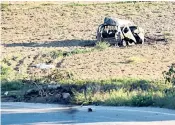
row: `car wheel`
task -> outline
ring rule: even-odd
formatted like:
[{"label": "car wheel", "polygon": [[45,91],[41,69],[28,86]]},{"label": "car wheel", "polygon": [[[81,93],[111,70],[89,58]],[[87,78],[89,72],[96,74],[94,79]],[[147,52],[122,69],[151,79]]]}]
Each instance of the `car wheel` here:
[{"label": "car wheel", "polygon": [[140,43],[143,44],[144,44],[144,40],[140,40]]},{"label": "car wheel", "polygon": [[128,41],[128,45],[130,46],[135,45],[135,42],[133,41]]},{"label": "car wheel", "polygon": [[127,46],[127,42],[125,40],[121,40],[123,41],[121,42],[123,47],[126,47]]}]

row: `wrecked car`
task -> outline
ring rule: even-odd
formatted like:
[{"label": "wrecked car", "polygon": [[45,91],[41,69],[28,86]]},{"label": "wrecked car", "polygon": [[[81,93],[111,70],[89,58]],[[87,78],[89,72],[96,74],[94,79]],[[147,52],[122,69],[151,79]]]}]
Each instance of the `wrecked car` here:
[{"label": "wrecked car", "polygon": [[140,27],[139,27],[132,22],[127,20],[118,19],[118,18],[109,17],[105,17],[104,22],[103,24],[99,25],[98,29],[97,30],[97,35],[96,37],[98,42],[103,41],[111,43],[109,44],[114,44],[118,46],[124,46],[138,44],[143,44],[144,42],[144,30]]}]

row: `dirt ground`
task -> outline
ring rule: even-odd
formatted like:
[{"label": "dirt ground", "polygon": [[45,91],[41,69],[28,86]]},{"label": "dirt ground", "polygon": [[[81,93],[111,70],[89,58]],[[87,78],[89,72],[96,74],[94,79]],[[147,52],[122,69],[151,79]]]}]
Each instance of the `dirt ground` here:
[{"label": "dirt ground", "polygon": [[[48,51],[66,50],[67,51],[77,48],[87,49],[91,47],[82,46],[84,42],[90,42],[95,40],[97,26],[102,23],[105,16],[114,16],[119,18],[131,20],[144,29],[145,29],[146,37],[154,38],[153,42],[156,42],[156,39],[160,34],[166,38],[168,42],[167,45],[165,41],[161,41],[156,44],[150,44],[140,45],[124,48],[119,48],[111,47],[103,51],[98,51],[82,54],[78,54],[58,59],[50,59],[51,63],[55,65],[59,63],[60,65],[58,69],[69,71],[73,74],[74,79],[79,79],[83,80],[88,79],[92,80],[122,77],[128,77],[144,79],[161,79],[163,71],[168,69],[168,66],[175,62],[175,18],[175,2],[146,2],[116,3],[108,4],[102,3],[98,4],[70,3],[65,3],[61,4],[55,3],[37,3],[33,2],[31,3],[9,4],[4,4],[1,10],[2,14],[1,26],[1,46],[3,58],[7,59],[6,63],[15,70],[15,68],[23,70],[26,74],[28,69],[31,72],[35,72],[35,69],[30,69],[29,66],[33,64],[42,63],[44,57],[37,57]],[[20,56],[17,60],[11,58],[15,56]]]}]

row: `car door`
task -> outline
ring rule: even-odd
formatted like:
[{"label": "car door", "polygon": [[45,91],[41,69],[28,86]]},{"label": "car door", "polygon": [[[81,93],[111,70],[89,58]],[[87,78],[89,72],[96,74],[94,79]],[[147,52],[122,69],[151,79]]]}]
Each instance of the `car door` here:
[{"label": "car door", "polygon": [[136,40],[131,31],[129,27],[127,26],[125,26],[122,31],[123,34],[125,38],[126,38],[133,41],[135,44],[136,42]]}]

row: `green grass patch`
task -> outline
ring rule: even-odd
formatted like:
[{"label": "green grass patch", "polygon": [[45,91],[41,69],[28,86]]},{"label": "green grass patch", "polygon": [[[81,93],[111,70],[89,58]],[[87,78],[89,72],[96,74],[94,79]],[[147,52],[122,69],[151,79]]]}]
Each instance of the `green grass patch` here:
[{"label": "green grass patch", "polygon": [[41,7],[40,6],[37,6],[29,8],[30,9],[41,9]]},{"label": "green grass patch", "polygon": [[3,10],[8,9],[9,5],[10,4],[1,3],[1,10]]},{"label": "green grass patch", "polygon": [[3,80],[8,78],[12,73],[12,68],[4,64],[5,65],[2,65],[0,66],[1,70],[1,74],[0,79]]},{"label": "green grass patch", "polygon": [[107,49],[110,45],[108,42],[102,41],[104,42],[97,42],[95,48],[95,49],[99,50],[103,50]]},{"label": "green grass patch", "polygon": [[63,51],[59,50],[58,51],[54,50],[54,51],[49,52],[49,56],[54,59],[55,59],[59,57],[63,57]]},{"label": "green grass patch", "polygon": [[72,2],[65,5],[71,7],[78,6],[87,6],[89,4],[85,4],[76,2]]},{"label": "green grass patch", "polygon": [[82,54],[94,51],[91,49],[79,49],[77,48],[71,51],[64,51],[60,50],[56,51],[55,50],[50,52],[50,54],[51,58],[55,59],[59,57],[63,57],[70,56],[77,54]]},{"label": "green grass patch", "polygon": [[77,54],[81,54],[91,52],[93,50],[89,49],[90,50],[82,49],[74,49],[74,50],[67,52],[63,52],[63,56],[69,56]]},{"label": "green grass patch", "polygon": [[44,6],[50,6],[55,4],[52,3],[45,3],[40,5]]},{"label": "green grass patch", "polygon": [[155,82],[156,81],[130,79],[132,80],[126,79],[114,79],[110,80],[94,81],[78,82],[81,83],[81,86],[85,86],[83,90],[81,91],[74,91],[74,98],[72,99],[72,103],[77,104],[98,104],[102,105],[121,106],[155,106],[169,108],[174,108],[175,106],[173,101],[171,101],[175,99],[175,89],[170,85],[172,84],[166,84],[163,82],[159,81]]}]

